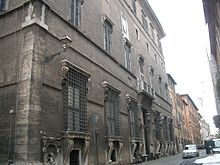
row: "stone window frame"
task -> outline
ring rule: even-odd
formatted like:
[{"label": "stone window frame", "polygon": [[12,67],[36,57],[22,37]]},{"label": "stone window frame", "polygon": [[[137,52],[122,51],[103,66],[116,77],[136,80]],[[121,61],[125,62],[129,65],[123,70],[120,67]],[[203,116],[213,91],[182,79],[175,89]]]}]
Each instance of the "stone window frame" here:
[{"label": "stone window frame", "polygon": [[82,12],[81,14],[82,10],[82,6],[84,2],[84,0],[70,0],[70,14],[69,18],[70,16],[70,21],[72,24],[73,25],[78,28],[79,28],[81,24],[81,20]]},{"label": "stone window frame", "polygon": [[[128,111],[129,118],[130,134],[132,139],[137,139],[141,138],[141,136],[140,131],[141,133],[140,126],[139,118],[140,118],[138,103],[138,100],[137,100],[131,96],[127,94],[126,96],[128,103],[127,109]],[[132,103],[136,104],[136,109],[134,109],[134,106],[131,106],[131,102]]]},{"label": "stone window frame", "polygon": [[[88,113],[87,111],[88,109],[87,104],[88,100],[87,95],[88,91],[88,85],[90,74],[74,64],[73,64],[66,60],[64,60],[60,63],[62,63],[62,67],[66,67],[69,69],[68,70],[63,80],[62,85],[63,98],[64,118],[64,122],[65,130],[68,131],[82,132],[87,133],[88,131],[88,121],[87,117]],[[78,121],[78,127],[74,124],[74,120],[77,116],[73,117],[71,121],[69,116],[73,115],[72,116],[76,113],[80,116],[81,116]],[[74,80],[79,81],[84,80],[84,81],[85,86],[78,85],[83,83],[79,82],[74,82]],[[73,97],[78,93],[78,97]],[[75,88],[78,92],[76,92]],[[70,96],[72,96],[71,98],[70,100]],[[77,104],[74,103],[77,102]]]},{"label": "stone window frame", "polygon": [[[105,112],[105,121],[107,129],[107,136],[110,137],[120,137],[121,135],[121,129],[120,112],[120,106],[119,108],[120,100],[120,95],[121,91],[112,85],[105,81],[102,84],[105,90],[104,93],[104,104]],[[114,109],[109,109],[109,108],[113,108]],[[112,96],[116,95],[115,96],[115,97]]]},{"label": "stone window frame", "polygon": [[110,54],[112,54],[112,43],[113,39],[112,41],[113,29],[114,24],[111,20],[107,15],[104,15],[103,17],[103,21],[104,37],[104,48],[106,51],[107,52]]}]

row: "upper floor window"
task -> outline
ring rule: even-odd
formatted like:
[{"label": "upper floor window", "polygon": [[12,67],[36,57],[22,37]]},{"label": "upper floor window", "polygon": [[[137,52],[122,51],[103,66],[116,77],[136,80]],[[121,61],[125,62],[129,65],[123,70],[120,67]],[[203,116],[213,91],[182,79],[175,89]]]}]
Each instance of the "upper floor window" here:
[{"label": "upper floor window", "polygon": [[64,122],[65,130],[67,130],[79,132],[86,132],[88,131],[87,120],[87,89],[88,75],[86,75],[78,71],[78,69],[70,68],[69,67],[68,73],[67,71],[66,77],[63,81],[62,86],[63,84],[62,92],[63,90],[63,97],[64,117]]},{"label": "upper floor window", "polygon": [[121,13],[122,29],[122,31],[123,37],[127,38],[129,41],[129,35],[128,28],[127,19],[123,13]]},{"label": "upper floor window", "polygon": [[143,57],[140,57],[139,60],[139,64],[140,72],[143,76],[144,74],[144,61]]},{"label": "upper floor window", "polygon": [[108,53],[112,53],[112,37],[113,27],[111,23],[111,22],[106,19],[104,22],[104,48]]},{"label": "upper floor window", "polygon": [[124,46],[125,50],[125,67],[127,70],[131,71],[131,45],[130,45],[126,42]]},{"label": "upper floor window", "polygon": [[158,85],[159,91],[159,95],[162,95],[162,79],[159,75],[158,78]]},{"label": "upper floor window", "polygon": [[149,78],[150,84],[150,85],[152,88],[154,83],[153,82],[154,76],[154,72],[155,72],[153,67],[151,65],[149,68],[150,76],[150,80]]},{"label": "upper floor window", "polygon": [[108,131],[108,135],[113,136],[120,136],[120,120],[119,115],[120,117],[119,102],[119,92],[115,90],[114,90],[109,87],[107,91],[106,89],[106,98],[105,103],[106,115],[106,119]]},{"label": "upper floor window", "polygon": [[148,23],[145,15],[142,13],[142,20],[143,26],[146,31],[148,31]]},{"label": "upper floor window", "polygon": [[150,47],[148,42],[146,42],[147,51],[149,54],[150,50]]},{"label": "upper floor window", "polygon": [[134,13],[136,14],[136,0],[132,0],[132,8]]},{"label": "upper floor window", "polygon": [[4,11],[6,6],[6,0],[0,0],[0,11]]},{"label": "upper floor window", "polygon": [[78,27],[80,26],[81,12],[81,0],[71,0],[71,22],[72,22],[74,26]]},{"label": "upper floor window", "polygon": [[151,36],[153,40],[154,41],[155,41],[155,37],[154,28],[152,24],[150,24],[150,30]]},{"label": "upper floor window", "polygon": [[155,63],[157,63],[158,59],[157,58],[157,54],[154,54]]},{"label": "upper floor window", "polygon": [[136,35],[136,39],[139,40],[140,40],[139,36],[139,32],[137,28],[135,28]]},{"label": "upper floor window", "polygon": [[168,86],[166,82],[165,85],[165,97],[167,101],[170,101],[168,91]]}]

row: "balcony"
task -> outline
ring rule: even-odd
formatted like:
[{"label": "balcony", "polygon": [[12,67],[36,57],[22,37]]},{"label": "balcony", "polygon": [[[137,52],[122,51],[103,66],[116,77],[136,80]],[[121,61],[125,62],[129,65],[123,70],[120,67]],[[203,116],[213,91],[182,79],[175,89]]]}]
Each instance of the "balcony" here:
[{"label": "balcony", "polygon": [[138,92],[141,93],[142,92],[151,98],[151,99],[155,99],[155,89],[153,88],[145,82],[143,81],[139,81],[138,84]]}]

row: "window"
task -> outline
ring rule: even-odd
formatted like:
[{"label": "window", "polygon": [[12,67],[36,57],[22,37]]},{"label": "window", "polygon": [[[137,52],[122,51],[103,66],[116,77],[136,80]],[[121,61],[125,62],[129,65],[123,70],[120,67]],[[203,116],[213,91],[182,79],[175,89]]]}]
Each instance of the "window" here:
[{"label": "window", "polygon": [[140,40],[139,37],[139,32],[137,28],[135,28],[136,35],[136,39],[139,40]]},{"label": "window", "polygon": [[161,125],[160,116],[160,112],[156,112],[155,115],[154,122],[155,120],[155,129],[156,139],[159,140],[161,139]]},{"label": "window", "polygon": [[162,95],[162,79],[159,75],[158,78],[158,85],[159,91],[159,95]]},{"label": "window", "polygon": [[165,98],[168,102],[169,101],[168,88],[168,86],[166,82],[165,85]]},{"label": "window", "polygon": [[140,136],[139,124],[138,119],[138,106],[137,102],[136,102],[132,100],[129,103],[129,117],[130,129],[131,137],[134,138],[139,138]]},{"label": "window", "polygon": [[152,24],[150,24],[150,27],[151,31],[150,29],[151,36],[154,42],[155,40],[154,28]]},{"label": "window", "polygon": [[150,47],[148,43],[146,42],[147,51],[149,54],[150,50]]},{"label": "window", "polygon": [[108,53],[112,53],[112,31],[113,27],[112,29],[112,24],[106,19],[104,23],[104,48]]},{"label": "window", "polygon": [[157,61],[157,54],[154,54],[155,63],[157,63],[158,59]]},{"label": "window", "polygon": [[147,20],[145,14],[142,13],[142,20],[143,26],[146,31],[148,31],[148,25]]},{"label": "window", "polygon": [[107,124],[106,122],[108,129],[108,135],[113,136],[120,136],[120,123],[119,118],[120,114],[119,107],[119,93],[114,90],[110,88],[105,92],[107,92],[106,99],[106,106],[105,104],[106,112],[106,118]]},{"label": "window", "polygon": [[136,15],[136,0],[132,0],[132,5],[133,11]]},{"label": "window", "polygon": [[71,22],[72,22],[74,26],[79,27],[80,25],[81,10],[81,0],[71,0]]},{"label": "window", "polygon": [[150,76],[150,86],[153,87],[153,83],[154,73],[154,69],[151,65],[149,68]]},{"label": "window", "polygon": [[168,124],[167,117],[164,117],[163,122],[163,133],[165,140],[169,140],[168,137],[169,133]]},{"label": "window", "polygon": [[139,66],[141,75],[144,75],[144,61],[143,57],[140,57],[139,60]]},{"label": "window", "polygon": [[129,44],[127,43],[126,42],[124,46],[125,50],[125,68],[130,71],[131,71],[131,48]]},{"label": "window", "polygon": [[0,0],[0,11],[4,11],[5,9],[6,4],[6,0]]},{"label": "window", "polygon": [[66,79],[63,80],[63,89],[62,87],[63,93],[63,97],[64,117],[64,122],[65,130],[67,130],[79,132],[87,132],[87,88],[88,76],[83,74],[80,72],[72,68],[71,67],[67,73]]},{"label": "window", "polygon": [[122,12],[121,14],[122,26],[122,32],[123,36],[129,40],[128,26],[126,17],[125,16]]}]

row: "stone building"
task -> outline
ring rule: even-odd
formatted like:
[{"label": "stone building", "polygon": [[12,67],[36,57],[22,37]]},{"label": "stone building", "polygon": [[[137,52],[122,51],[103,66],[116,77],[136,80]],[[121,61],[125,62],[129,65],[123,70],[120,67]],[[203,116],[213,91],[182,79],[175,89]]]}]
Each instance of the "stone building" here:
[{"label": "stone building", "polygon": [[175,80],[173,78],[170,74],[167,74],[168,78],[168,88],[170,99],[170,101],[172,105],[172,115],[173,119],[174,135],[174,150],[175,148],[174,152],[176,153],[181,152],[180,146],[181,142],[180,140],[181,138],[181,132],[180,128],[181,128],[179,124],[180,124],[180,117],[179,115],[180,113],[177,108],[177,96],[175,88],[176,84]]},{"label": "stone building", "polygon": [[214,1],[208,0],[202,0],[203,4],[204,12],[205,16],[205,20],[208,25],[209,33],[211,54],[210,65],[212,78],[214,90],[216,106],[217,110],[217,115],[213,116],[214,122],[217,128],[220,128],[220,50],[219,52],[220,46],[219,38],[220,34],[220,30],[219,26],[220,20],[220,1],[218,0],[212,0]]},{"label": "stone building", "polygon": [[[152,143],[156,152],[163,157],[173,152],[173,124],[171,108],[169,101],[166,70],[160,40],[165,34],[161,25],[149,4],[146,0],[120,0],[116,1],[106,0],[95,1],[81,0],[0,0],[0,113],[0,164],[6,163],[9,159],[17,165],[34,164],[81,165],[94,164],[104,165],[115,164],[127,165],[136,161],[140,157],[149,153],[149,147]],[[65,40],[73,42],[67,44]]]},{"label": "stone building", "polygon": [[182,94],[184,95],[180,95],[180,96],[184,101],[186,104],[185,108],[186,112],[187,123],[188,133],[189,134],[188,138],[188,142],[191,143],[196,144],[200,144],[201,142],[201,124],[200,126],[201,120],[201,115],[199,114],[197,106],[195,104],[188,94]]}]

